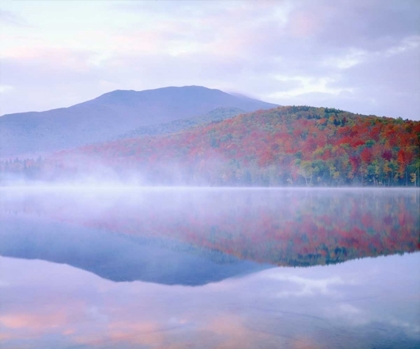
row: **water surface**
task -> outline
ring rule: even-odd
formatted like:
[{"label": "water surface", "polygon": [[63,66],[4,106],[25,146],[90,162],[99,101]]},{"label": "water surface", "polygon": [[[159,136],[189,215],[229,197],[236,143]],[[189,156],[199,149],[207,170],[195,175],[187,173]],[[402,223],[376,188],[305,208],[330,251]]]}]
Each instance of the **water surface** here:
[{"label": "water surface", "polygon": [[1,348],[280,348],[415,348],[420,345],[419,204],[419,190],[379,190],[201,189],[128,188],[91,190],[81,189],[10,189],[1,189],[0,210],[0,331]]}]

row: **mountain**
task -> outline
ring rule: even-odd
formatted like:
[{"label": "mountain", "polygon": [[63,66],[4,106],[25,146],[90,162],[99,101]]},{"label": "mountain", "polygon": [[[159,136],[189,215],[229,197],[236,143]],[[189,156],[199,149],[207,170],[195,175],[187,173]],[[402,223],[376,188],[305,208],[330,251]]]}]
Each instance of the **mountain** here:
[{"label": "mountain", "polygon": [[62,108],[41,112],[33,112],[10,114],[0,117],[0,158],[12,157],[17,155],[52,151],[112,139],[139,127],[171,122],[175,120],[186,119],[205,114],[217,108],[237,108],[246,112],[271,108],[276,105],[244,97],[237,97],[218,90],[197,86],[188,86],[184,87],[169,87],[143,91],[123,90],[118,90],[104,94],[92,100],[66,108]]},{"label": "mountain", "polygon": [[240,114],[245,113],[245,111],[238,108],[217,108],[204,115],[187,119],[177,120],[167,123],[155,125],[142,126],[120,136],[116,139],[134,138],[146,135],[150,136],[168,134],[178,132],[194,126],[202,125],[220,121],[228,119]]}]

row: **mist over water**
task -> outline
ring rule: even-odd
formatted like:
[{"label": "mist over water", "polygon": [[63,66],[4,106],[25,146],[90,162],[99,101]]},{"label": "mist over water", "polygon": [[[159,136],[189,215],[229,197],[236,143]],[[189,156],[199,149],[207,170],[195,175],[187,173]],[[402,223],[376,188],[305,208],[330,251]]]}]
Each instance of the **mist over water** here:
[{"label": "mist over water", "polygon": [[419,190],[341,189],[196,188],[186,187],[145,187],[104,185],[94,187],[78,186],[15,188],[2,189],[2,212],[15,212],[23,223],[27,217],[71,224],[83,228],[92,228],[135,238],[159,239],[175,241],[213,249],[245,259],[277,265],[299,265],[328,264],[365,256],[413,251],[418,248],[416,240],[419,226]]},{"label": "mist over water", "polygon": [[1,310],[0,321],[2,339],[6,347],[55,348],[83,347],[136,348],[143,347],[158,348],[195,347],[288,348],[309,347],[360,348],[383,347],[416,348],[420,343],[420,278],[416,269],[419,263],[420,191],[404,189],[346,189],[145,187],[104,182],[95,186],[67,184],[0,188],[0,259],[2,268],[0,287]]}]

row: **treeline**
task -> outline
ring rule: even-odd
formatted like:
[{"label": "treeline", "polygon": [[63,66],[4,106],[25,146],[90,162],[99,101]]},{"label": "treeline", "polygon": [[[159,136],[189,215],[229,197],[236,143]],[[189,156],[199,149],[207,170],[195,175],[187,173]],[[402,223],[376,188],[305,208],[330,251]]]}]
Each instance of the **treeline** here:
[{"label": "treeline", "polygon": [[85,174],[111,173],[123,180],[130,176],[138,176],[146,183],[167,184],[273,186],[420,186],[420,122],[382,117],[360,115],[329,108],[298,107],[292,106],[239,115],[230,119],[203,126],[194,127],[174,134],[155,136],[146,136],[87,146],[73,150],[60,152],[42,160],[18,160],[0,163],[0,171],[4,174],[21,175],[25,178],[50,180],[75,178]]}]

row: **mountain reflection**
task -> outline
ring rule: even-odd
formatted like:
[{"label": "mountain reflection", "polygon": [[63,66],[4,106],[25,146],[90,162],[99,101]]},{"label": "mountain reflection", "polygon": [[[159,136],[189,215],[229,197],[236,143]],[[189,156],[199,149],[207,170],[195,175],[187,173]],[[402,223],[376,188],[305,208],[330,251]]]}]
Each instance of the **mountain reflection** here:
[{"label": "mountain reflection", "polygon": [[339,263],[350,259],[417,251],[419,247],[419,190],[347,190],[233,189],[190,189],[128,188],[119,190],[33,190],[2,189],[0,204],[0,216],[3,228],[0,234],[0,254],[4,256],[46,260],[67,264],[90,271],[114,281],[142,280],[167,284],[198,285],[252,272],[272,266],[308,266]]}]

